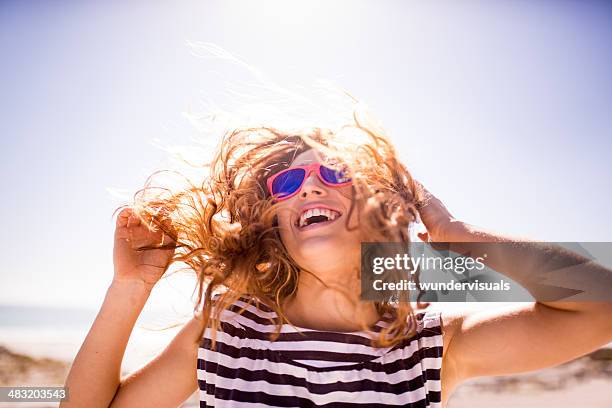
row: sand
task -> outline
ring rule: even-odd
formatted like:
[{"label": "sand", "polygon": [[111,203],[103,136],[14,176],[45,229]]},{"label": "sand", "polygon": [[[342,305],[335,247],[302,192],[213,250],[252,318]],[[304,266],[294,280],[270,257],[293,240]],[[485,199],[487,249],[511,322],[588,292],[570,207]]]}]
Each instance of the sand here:
[{"label": "sand", "polygon": [[[503,408],[539,408],[543,407],[566,408],[612,408],[612,348],[604,348],[559,366],[525,374],[475,379],[460,386],[450,398],[447,408],[482,408],[486,407]],[[0,345],[0,386],[19,385],[63,385],[70,363],[66,361],[31,356],[17,352]],[[12,408],[57,407],[59,404],[39,403],[0,403],[0,407]],[[198,397],[196,392],[190,399],[183,404],[182,408],[198,407]]]},{"label": "sand", "polygon": [[558,366],[524,374],[474,379],[461,385],[450,398],[447,408],[482,408],[486,407],[505,408],[542,407],[565,408],[612,408],[612,348],[603,348],[585,356]]}]

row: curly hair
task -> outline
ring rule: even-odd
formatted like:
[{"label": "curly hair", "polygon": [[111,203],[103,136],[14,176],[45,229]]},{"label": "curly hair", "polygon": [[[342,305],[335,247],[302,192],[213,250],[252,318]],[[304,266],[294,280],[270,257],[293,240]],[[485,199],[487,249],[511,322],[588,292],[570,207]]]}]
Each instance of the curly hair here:
[{"label": "curly hair", "polygon": [[[197,297],[194,311],[203,313],[204,327],[210,327],[214,338],[221,325],[220,314],[246,293],[251,304],[261,302],[276,312],[276,331],[269,336],[276,341],[284,323],[288,322],[281,305],[297,291],[300,273],[313,273],[297,265],[285,248],[279,234],[276,207],[265,186],[268,177],[288,167],[296,156],[310,149],[322,152],[329,166],[344,165],[353,181],[351,204],[345,227],[353,211],[357,211],[359,221],[358,230],[363,242],[409,242],[409,226],[417,218],[417,205],[421,202],[422,193],[406,168],[397,158],[395,150],[384,131],[365,114],[354,108],[351,122],[337,128],[282,129],[270,126],[236,127],[224,134],[208,167],[208,173],[200,185],[190,183],[189,187],[176,191],[164,190],[166,195],[147,200],[141,199],[136,208],[140,217],[151,220],[174,240],[175,252],[169,263],[182,262],[198,274]],[[393,346],[414,335],[416,323],[411,304],[397,299],[373,303],[379,314],[392,313],[391,323],[370,339],[375,347]],[[365,321],[360,324],[367,331]]]}]

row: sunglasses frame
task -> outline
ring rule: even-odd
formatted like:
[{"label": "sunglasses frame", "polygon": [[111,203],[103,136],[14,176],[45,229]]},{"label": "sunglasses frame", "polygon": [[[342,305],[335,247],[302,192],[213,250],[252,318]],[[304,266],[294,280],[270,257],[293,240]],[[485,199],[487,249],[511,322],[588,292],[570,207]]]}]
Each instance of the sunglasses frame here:
[{"label": "sunglasses frame", "polygon": [[329,169],[335,170],[327,166],[325,166],[320,162],[319,162],[298,166],[292,166],[277,173],[271,176],[267,180],[267,185],[268,191],[271,196],[274,196],[272,189],[273,183],[276,178],[292,170],[301,169],[305,170],[305,175],[296,191],[292,193],[279,198],[275,197],[275,202],[283,201],[292,197],[300,192],[303,185],[310,175],[311,173],[315,172],[321,182],[330,187],[340,187],[348,185],[352,183],[352,180],[337,184],[326,181],[321,174],[321,167],[325,167]]}]

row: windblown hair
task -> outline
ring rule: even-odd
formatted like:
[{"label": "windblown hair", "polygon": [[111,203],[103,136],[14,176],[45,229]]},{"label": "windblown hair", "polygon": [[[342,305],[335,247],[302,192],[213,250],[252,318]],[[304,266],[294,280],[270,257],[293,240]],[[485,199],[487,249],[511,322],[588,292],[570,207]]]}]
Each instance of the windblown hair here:
[{"label": "windblown hair", "polygon": [[[277,339],[283,324],[289,322],[281,307],[284,301],[297,292],[299,273],[313,273],[297,265],[285,248],[280,237],[275,205],[265,186],[268,177],[288,167],[296,156],[309,149],[317,149],[331,167],[341,164],[346,167],[352,180],[352,202],[346,225],[353,211],[357,211],[359,222],[358,230],[363,242],[409,242],[409,224],[415,221],[422,193],[406,168],[397,158],[394,148],[382,129],[354,109],[351,122],[337,129],[317,128],[286,130],[267,126],[234,128],[223,136],[208,168],[209,172],[200,185],[194,185],[151,200],[142,200],[135,207],[138,216],[153,222],[175,241],[167,246],[177,247],[169,264],[182,262],[198,276],[197,299],[194,311],[203,313],[204,327],[210,327],[213,334],[220,328],[220,314],[239,298],[245,295],[255,303],[261,302],[277,313],[276,332],[271,334],[271,340]],[[389,312],[394,318],[377,336],[372,335],[372,344],[378,347],[393,346],[414,335],[417,323],[409,301],[399,301],[401,297],[374,303],[380,315]],[[369,330],[365,322],[361,322],[362,329]],[[152,246],[142,250],[160,247]]]}]

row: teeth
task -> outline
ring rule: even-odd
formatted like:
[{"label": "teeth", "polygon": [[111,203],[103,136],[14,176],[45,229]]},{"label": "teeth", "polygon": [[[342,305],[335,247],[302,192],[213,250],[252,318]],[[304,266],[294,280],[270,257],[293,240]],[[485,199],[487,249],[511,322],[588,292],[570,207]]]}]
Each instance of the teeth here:
[{"label": "teeth", "polygon": [[341,215],[336,211],[323,208],[316,208],[314,209],[310,209],[304,212],[299,218],[298,225],[300,228],[306,226],[306,222],[310,217],[323,215],[329,219],[327,220],[333,221]]}]

